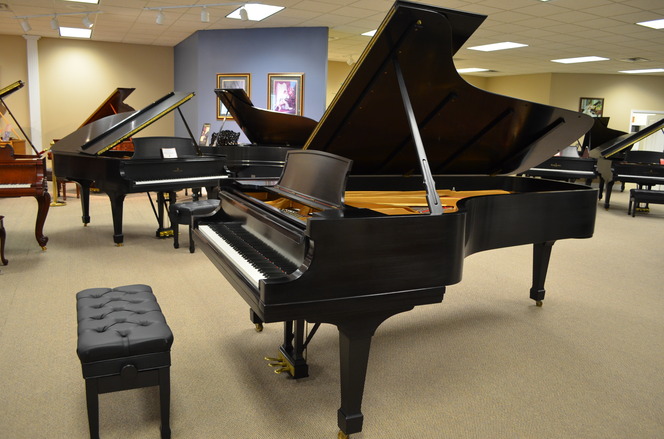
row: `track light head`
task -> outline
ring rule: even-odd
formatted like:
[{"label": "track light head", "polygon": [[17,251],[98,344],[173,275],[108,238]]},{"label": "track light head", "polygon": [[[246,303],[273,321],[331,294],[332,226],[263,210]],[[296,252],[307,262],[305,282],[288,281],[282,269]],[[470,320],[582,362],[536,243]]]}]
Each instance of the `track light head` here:
[{"label": "track light head", "polygon": [[20,19],[20,24],[24,32],[28,32],[32,29],[27,19],[22,19],[21,21]]},{"label": "track light head", "polygon": [[242,21],[247,21],[248,19],[248,14],[247,10],[243,7],[242,7],[239,12],[240,13],[240,17]]},{"label": "track light head", "polygon": [[210,20],[210,15],[208,11],[206,9],[204,5],[201,12],[201,22],[208,23]]},{"label": "track light head", "polygon": [[161,25],[164,23],[165,17],[165,16],[162,10],[159,10],[159,11],[156,17],[156,24]]},{"label": "track light head", "polygon": [[91,21],[88,14],[83,18],[82,22],[84,26],[88,28],[92,28],[93,27],[93,23]]},{"label": "track light head", "polygon": [[57,19],[57,16],[54,15],[50,22],[51,28],[54,30],[58,30],[59,28],[59,23]]}]

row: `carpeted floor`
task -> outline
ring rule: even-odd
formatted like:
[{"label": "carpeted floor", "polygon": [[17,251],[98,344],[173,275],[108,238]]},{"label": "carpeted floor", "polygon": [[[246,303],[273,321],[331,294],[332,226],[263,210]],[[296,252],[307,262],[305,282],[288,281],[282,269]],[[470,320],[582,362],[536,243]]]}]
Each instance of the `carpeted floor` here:
[{"label": "carpeted floor", "polygon": [[[664,437],[664,299],[661,277],[664,258],[664,205],[651,206],[651,213],[627,216],[627,193],[616,192],[609,211],[599,206],[595,237],[587,240],[563,240],[554,245],[544,306],[538,309],[528,297],[531,277],[531,246],[486,251],[466,258],[463,281],[448,288],[443,304],[420,307],[392,318],[379,327],[373,341],[363,405],[364,431],[352,439],[440,438],[639,439]],[[125,205],[125,246],[113,246],[110,206],[106,195],[92,195],[90,226],[82,227],[80,208],[71,185],[67,206],[51,208],[44,231],[50,237],[47,251],[41,251],[34,238],[35,200],[30,198],[0,199],[0,215],[5,215],[7,265],[0,268],[0,438],[87,438],[84,382],[76,352],[75,293],[85,288],[140,283],[151,284],[175,335],[172,357],[171,425],[174,438],[336,438],[336,412],[339,402],[337,329],[324,325],[312,341],[308,353],[311,377],[296,381],[274,374],[262,357],[276,353],[283,332],[279,324],[268,324],[262,333],[256,333],[248,318],[248,307],[200,250],[190,255],[185,234],[180,250],[173,249],[171,240],[155,239],[156,222],[145,194],[128,195]],[[102,395],[99,400],[102,438],[159,438],[158,389],[150,388]]]}]

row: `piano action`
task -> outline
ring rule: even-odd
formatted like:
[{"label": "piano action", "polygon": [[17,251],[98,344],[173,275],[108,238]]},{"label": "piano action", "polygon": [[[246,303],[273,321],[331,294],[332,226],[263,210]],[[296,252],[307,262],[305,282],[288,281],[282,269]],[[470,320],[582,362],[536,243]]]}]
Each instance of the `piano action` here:
[{"label": "piano action", "polygon": [[[568,182],[513,176],[542,162],[586,133],[593,119],[580,113],[484,92],[469,85],[457,73],[451,58],[482,22],[485,16],[397,0],[302,151],[289,151],[280,181],[275,186],[259,187],[228,180],[221,185],[221,210],[194,231],[194,240],[249,305],[251,320],[260,327],[264,322],[284,322],[284,340],[272,364],[296,378],[309,375],[304,352],[320,323],[334,324],[339,330],[341,405],[337,415],[340,439],[363,430],[362,400],[372,337],[383,320],[418,306],[442,302],[446,287],[461,281],[464,257],[479,251],[533,243],[532,285],[529,297],[541,306],[545,293],[544,284],[553,243],[559,239],[592,237],[594,226],[598,190]],[[314,323],[311,334],[304,334],[304,322]]]}]

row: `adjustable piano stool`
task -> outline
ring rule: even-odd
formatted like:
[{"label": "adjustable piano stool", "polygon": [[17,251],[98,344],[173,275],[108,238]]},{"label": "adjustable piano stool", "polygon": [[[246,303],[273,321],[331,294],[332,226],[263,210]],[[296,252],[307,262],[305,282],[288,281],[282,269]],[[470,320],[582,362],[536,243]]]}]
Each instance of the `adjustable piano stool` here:
[{"label": "adjustable piano stool", "polygon": [[145,285],[129,285],[115,288],[93,288],[80,291],[76,296],[77,304],[78,340],[77,353],[82,364],[82,370],[86,385],[86,393],[90,438],[99,439],[99,413],[98,394],[151,386],[160,386],[161,439],[169,439],[171,435],[169,421],[170,399],[170,351],[173,341],[173,335],[149,286]]},{"label": "adjustable piano stool", "polygon": [[179,231],[178,224],[189,224],[189,245],[190,253],[194,253],[195,249],[195,245],[192,236],[192,231],[196,226],[196,222],[197,218],[208,217],[214,215],[220,208],[220,199],[210,199],[206,200],[201,200],[186,202],[172,204],[169,209],[169,215],[174,234],[174,248],[179,248]]}]

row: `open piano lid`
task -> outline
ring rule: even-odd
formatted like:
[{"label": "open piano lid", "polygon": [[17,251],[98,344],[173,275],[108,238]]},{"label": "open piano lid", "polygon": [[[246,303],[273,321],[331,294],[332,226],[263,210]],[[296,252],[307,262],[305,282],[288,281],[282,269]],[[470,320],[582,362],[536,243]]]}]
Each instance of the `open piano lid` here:
[{"label": "open piano lid", "polygon": [[406,175],[420,172],[420,161],[414,143],[400,91],[395,64],[401,69],[431,172],[435,174],[510,174],[524,171],[541,163],[582,136],[592,125],[592,118],[581,113],[493,94],[476,88],[465,82],[456,72],[452,56],[466,41],[486,17],[479,15],[397,0],[305,146],[309,149],[327,151],[353,160],[352,174]]},{"label": "open piano lid", "polygon": [[636,143],[653,134],[659,130],[664,128],[664,118],[635,133],[625,134],[609,141],[599,146],[601,156],[605,158],[610,158],[624,150],[628,149]]},{"label": "open piano lid", "polygon": [[125,112],[107,116],[87,124],[55,143],[51,149],[55,152],[78,152],[89,155],[100,155],[138,132],[175,109],[193,97],[195,93],[172,92],[139,111]]},{"label": "open piano lid", "polygon": [[317,123],[315,120],[303,116],[293,115],[255,107],[244,89],[232,89],[214,89],[215,93],[237,123],[252,144],[263,146],[277,145],[281,146],[303,147]]}]

